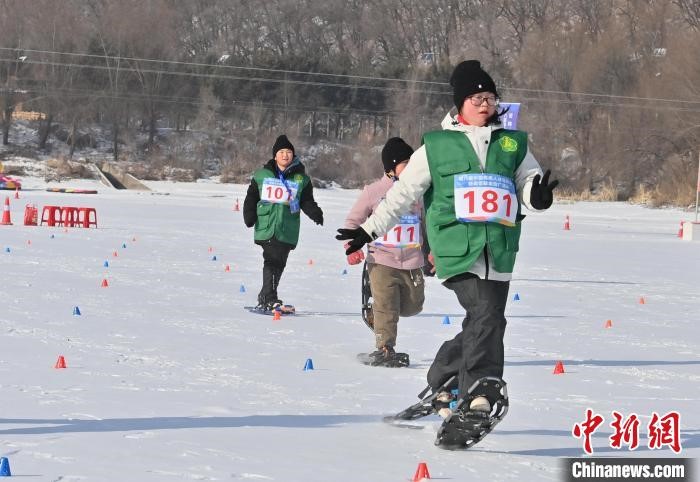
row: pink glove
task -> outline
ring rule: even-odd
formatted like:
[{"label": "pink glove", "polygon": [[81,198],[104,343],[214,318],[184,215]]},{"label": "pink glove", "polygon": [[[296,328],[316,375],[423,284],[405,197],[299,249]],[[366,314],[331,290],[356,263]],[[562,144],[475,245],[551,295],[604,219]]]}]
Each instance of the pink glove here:
[{"label": "pink glove", "polygon": [[[349,265],[356,265],[360,263],[365,260],[364,254],[362,250],[359,250],[354,252],[347,256],[347,261]],[[347,249],[350,243],[346,243],[343,249]]]}]

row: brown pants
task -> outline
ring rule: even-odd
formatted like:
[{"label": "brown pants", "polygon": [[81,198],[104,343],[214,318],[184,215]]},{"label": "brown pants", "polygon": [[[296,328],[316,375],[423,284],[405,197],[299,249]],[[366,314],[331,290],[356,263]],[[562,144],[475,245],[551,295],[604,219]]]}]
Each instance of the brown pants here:
[{"label": "brown pants", "polygon": [[395,346],[397,335],[397,325],[400,316],[406,317],[416,315],[422,311],[424,299],[424,279],[421,269],[405,270],[393,268],[378,264],[368,264],[369,275],[373,301],[372,306],[376,347],[380,348],[384,346]]}]

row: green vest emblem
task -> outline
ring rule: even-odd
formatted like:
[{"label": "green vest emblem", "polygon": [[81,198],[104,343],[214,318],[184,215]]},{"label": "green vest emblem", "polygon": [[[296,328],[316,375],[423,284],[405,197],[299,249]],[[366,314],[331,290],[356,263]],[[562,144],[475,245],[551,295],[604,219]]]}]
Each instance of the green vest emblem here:
[{"label": "green vest emblem", "polygon": [[504,152],[516,152],[518,147],[517,141],[511,137],[507,136],[502,136],[499,141],[501,148]]}]

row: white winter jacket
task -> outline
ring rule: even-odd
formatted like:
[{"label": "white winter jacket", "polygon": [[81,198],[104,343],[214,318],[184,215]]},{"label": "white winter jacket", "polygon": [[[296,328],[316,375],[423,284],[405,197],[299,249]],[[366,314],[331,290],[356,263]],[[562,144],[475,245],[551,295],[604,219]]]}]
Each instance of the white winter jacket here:
[{"label": "white winter jacket", "polygon": [[[401,174],[400,178],[387,193],[385,199],[377,207],[367,221],[360,226],[372,236],[380,236],[397,223],[401,215],[409,211],[415,201],[421,199],[432,183],[425,146],[422,146],[413,153],[407,166]],[[449,112],[443,120],[441,125],[443,129],[463,132],[471,143],[484,169],[486,156],[492,132],[503,128],[500,124],[482,127],[460,124]],[[515,182],[519,202],[531,211],[539,211],[530,205],[530,192],[533,178],[538,174],[542,175],[542,170],[539,164],[528,148],[527,154],[515,173]],[[512,273],[501,273],[493,270],[493,263],[489,260],[488,280],[510,281]],[[470,272],[482,278],[486,277],[486,265],[483,255],[473,265]]]}]

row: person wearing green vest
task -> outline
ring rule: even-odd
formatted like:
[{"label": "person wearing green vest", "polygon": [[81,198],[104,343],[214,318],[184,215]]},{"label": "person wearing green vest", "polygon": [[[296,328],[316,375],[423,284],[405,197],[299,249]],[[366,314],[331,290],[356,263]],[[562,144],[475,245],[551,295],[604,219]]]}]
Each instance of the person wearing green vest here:
[{"label": "person wearing green vest", "polygon": [[323,225],[323,212],[314,199],[312,183],[303,165],[295,154],[294,147],[285,135],[280,135],[275,141],[272,152],[274,156],[263,167],[255,171],[248,188],[243,207],[243,218],[247,227],[254,227],[254,242],[263,248],[263,284],[258,296],[258,310],[265,311],[281,309],[285,306],[278,296],[277,289],[290,252],[298,243],[300,227],[300,210],[318,225]]},{"label": "person wearing green vest", "polygon": [[523,206],[534,211],[543,211],[551,206],[557,181],[549,182],[550,170],[543,175],[539,164],[528,148],[526,132],[504,129],[499,118],[506,110],[498,110],[499,98],[495,83],[475,59],[457,64],[450,81],[458,113],[453,117],[449,112],[442,122],[442,130],[425,133],[423,144],[412,156],[399,181],[395,183],[369,219],[356,229],[338,229],[337,240],[349,240],[348,254],[381,235],[421,196],[424,200],[428,238],[438,277],[448,289],[453,290],[466,313],[460,333],[440,347],[427,374],[428,383],[433,392],[433,407],[447,420],[451,415],[450,402],[463,402],[456,405],[470,411],[491,412],[493,402],[487,394],[467,394],[476,380],[485,377],[502,379],[504,364],[503,342],[506,324],[505,311],[510,281],[519,245]]}]

